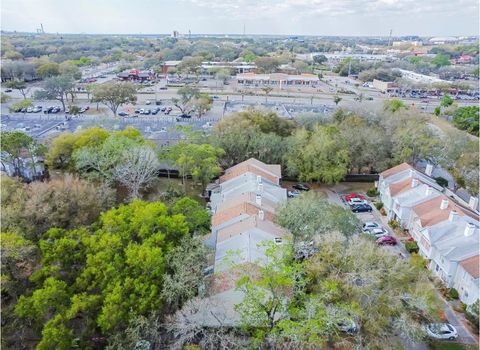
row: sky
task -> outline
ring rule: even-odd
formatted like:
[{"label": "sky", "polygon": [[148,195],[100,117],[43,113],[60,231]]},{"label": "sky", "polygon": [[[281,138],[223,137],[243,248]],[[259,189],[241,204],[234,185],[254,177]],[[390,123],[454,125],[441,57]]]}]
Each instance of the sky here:
[{"label": "sky", "polygon": [[129,34],[166,34],[176,30],[181,33],[204,34],[242,34],[245,26],[245,34],[329,35],[350,36],[388,36],[391,29],[394,36],[408,35],[431,36],[479,35],[479,0],[1,0],[1,30],[35,32],[42,22],[47,33]]}]

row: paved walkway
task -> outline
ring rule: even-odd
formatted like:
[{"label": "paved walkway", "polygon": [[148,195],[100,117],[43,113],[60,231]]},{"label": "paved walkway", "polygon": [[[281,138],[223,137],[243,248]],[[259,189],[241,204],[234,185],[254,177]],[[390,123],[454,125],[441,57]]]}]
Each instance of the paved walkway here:
[{"label": "paved walkway", "polygon": [[444,304],[444,311],[448,321],[451,324],[456,328],[459,335],[458,342],[465,344],[473,344],[471,345],[478,344],[477,339],[471,334],[469,328],[465,324],[463,315],[458,314],[452,307],[451,303],[446,300],[441,294],[442,293],[437,292],[439,298]]}]

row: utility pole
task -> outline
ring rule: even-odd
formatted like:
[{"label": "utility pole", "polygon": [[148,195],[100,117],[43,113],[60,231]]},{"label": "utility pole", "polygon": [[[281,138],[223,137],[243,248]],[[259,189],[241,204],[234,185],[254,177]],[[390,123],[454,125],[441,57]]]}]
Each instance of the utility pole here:
[{"label": "utility pole", "polygon": [[391,46],[392,38],[392,29],[390,29],[389,37],[388,46],[390,47]]}]

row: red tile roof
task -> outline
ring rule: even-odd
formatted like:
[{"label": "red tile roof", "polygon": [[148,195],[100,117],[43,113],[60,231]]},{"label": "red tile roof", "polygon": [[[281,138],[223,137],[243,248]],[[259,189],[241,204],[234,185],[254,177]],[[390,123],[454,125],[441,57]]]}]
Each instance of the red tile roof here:
[{"label": "red tile roof", "polygon": [[[446,220],[448,220],[451,211],[454,210],[459,214],[457,215],[463,216],[467,214],[462,207],[455,203],[454,201],[443,194],[417,205],[413,209],[414,213],[418,216],[423,227],[431,226]],[[448,205],[446,209],[441,209],[440,206],[443,199],[448,199]]]},{"label": "red tile roof", "polygon": [[467,273],[469,273],[472,277],[476,279],[480,277],[480,256],[478,255],[465,259],[460,262],[460,264]]},{"label": "red tile roof", "polygon": [[386,170],[380,174],[383,178],[387,178],[391,176],[401,172],[409,169],[413,169],[413,167],[407,163],[403,163],[401,164],[396,166],[392,168]]},{"label": "red tile roof", "polygon": [[[408,190],[412,188],[412,182],[414,178],[410,177],[402,181],[394,183],[389,186],[390,190],[390,196],[394,196]],[[417,186],[421,184],[422,182],[417,179],[414,179],[418,181]]]}]

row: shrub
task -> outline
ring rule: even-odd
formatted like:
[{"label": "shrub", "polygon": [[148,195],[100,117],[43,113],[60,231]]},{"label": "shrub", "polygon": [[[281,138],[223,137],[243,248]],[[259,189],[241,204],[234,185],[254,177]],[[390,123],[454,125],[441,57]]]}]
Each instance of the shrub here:
[{"label": "shrub", "polygon": [[385,208],[382,207],[380,210],[381,215],[386,216],[386,213]]},{"label": "shrub", "polygon": [[381,202],[377,202],[374,204],[377,209],[377,210],[381,210],[383,208],[384,204]]},{"label": "shrub", "polygon": [[466,307],[465,317],[474,329],[474,331],[478,332],[479,326],[479,300],[476,301],[476,302],[469,307]]},{"label": "shrub", "polygon": [[400,226],[400,225],[397,220],[392,219],[388,221],[388,225],[394,230],[399,228]]},{"label": "shrub", "polygon": [[448,180],[442,177],[436,177],[435,180],[437,183],[439,185],[443,187],[447,187],[448,185]]},{"label": "shrub", "polygon": [[405,241],[405,246],[406,250],[410,253],[418,253],[419,248],[418,247],[417,243],[414,241],[407,241],[406,243]]},{"label": "shrub", "polygon": [[369,189],[366,194],[367,194],[367,196],[371,197],[375,197],[379,195],[379,193],[375,187],[373,187]]},{"label": "shrub", "polygon": [[458,300],[459,296],[459,295],[458,291],[454,288],[451,288],[449,291],[449,295],[451,299]]}]

